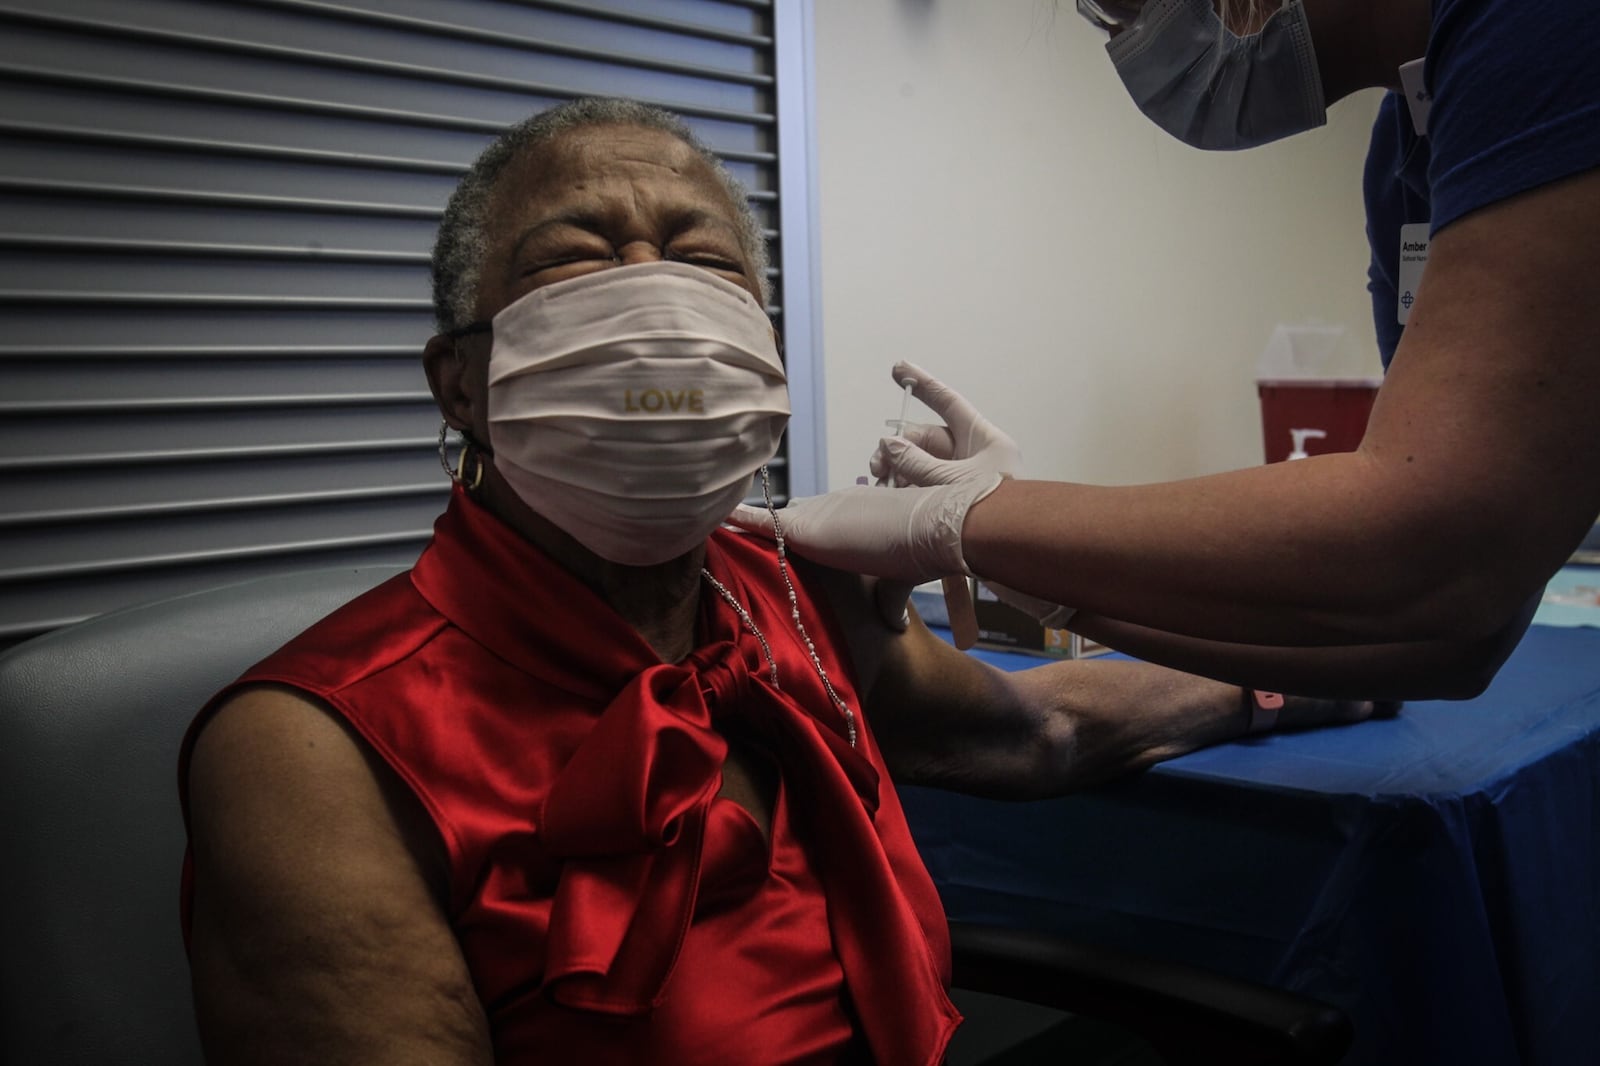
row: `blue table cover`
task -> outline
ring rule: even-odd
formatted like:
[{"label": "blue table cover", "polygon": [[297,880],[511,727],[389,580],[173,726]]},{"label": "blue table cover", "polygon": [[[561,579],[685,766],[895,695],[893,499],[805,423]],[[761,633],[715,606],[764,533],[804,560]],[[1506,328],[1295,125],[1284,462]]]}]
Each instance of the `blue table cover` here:
[{"label": "blue table cover", "polygon": [[[1308,994],[1347,1010],[1358,1034],[1347,1063],[1383,1066],[1490,1064],[1494,1066],[1600,1065],[1600,629],[1533,627],[1486,693],[1473,701],[1410,703],[1396,719],[1305,732],[1270,734],[1195,752],[1113,785],[1055,800],[1012,804],[906,787],[902,795],[912,828],[952,918],[1063,932],[1088,941],[1178,959]],[[1039,664],[1040,660],[1013,654],[973,653],[1010,670]]]}]

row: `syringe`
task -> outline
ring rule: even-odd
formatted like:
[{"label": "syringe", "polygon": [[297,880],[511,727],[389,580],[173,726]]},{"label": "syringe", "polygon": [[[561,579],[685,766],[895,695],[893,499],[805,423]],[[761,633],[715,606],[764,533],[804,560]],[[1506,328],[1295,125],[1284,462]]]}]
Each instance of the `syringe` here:
[{"label": "syringe", "polygon": [[[895,436],[903,435],[910,404],[913,397],[913,391],[916,384],[915,380],[908,378],[902,383],[903,391],[902,404],[898,419],[889,421],[886,424]],[[892,471],[887,482],[888,487],[897,487]]]},{"label": "syringe", "polygon": [[[955,646],[963,651],[972,647],[978,639],[979,631],[969,580],[964,576],[950,575],[940,579],[946,605],[946,612]],[[885,423],[896,436],[903,435],[916,381],[909,378],[902,382],[903,394],[899,418]],[[892,470],[887,480],[888,488],[897,487]]]}]

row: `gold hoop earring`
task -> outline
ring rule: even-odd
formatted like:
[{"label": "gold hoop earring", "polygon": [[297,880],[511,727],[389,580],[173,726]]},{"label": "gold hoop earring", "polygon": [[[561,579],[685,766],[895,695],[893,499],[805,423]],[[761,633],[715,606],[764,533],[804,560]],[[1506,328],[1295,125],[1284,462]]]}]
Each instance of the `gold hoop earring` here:
[{"label": "gold hoop earring", "polygon": [[[473,450],[470,439],[462,431],[460,450],[455,467],[451,466],[448,455],[448,432],[450,427],[447,421],[442,418],[438,436],[438,453],[441,466],[451,481],[462,485],[470,492],[476,491],[481,485],[484,473],[484,464],[482,456]],[[469,456],[475,463],[473,474],[469,484],[465,477],[465,473]]]},{"label": "gold hoop earring", "polygon": [[[457,472],[466,489],[469,493],[476,492],[482,484],[484,473],[485,465],[482,455],[471,447],[470,442],[464,441]],[[474,463],[473,474],[470,481],[466,481],[465,476],[466,465],[470,456]]]}]

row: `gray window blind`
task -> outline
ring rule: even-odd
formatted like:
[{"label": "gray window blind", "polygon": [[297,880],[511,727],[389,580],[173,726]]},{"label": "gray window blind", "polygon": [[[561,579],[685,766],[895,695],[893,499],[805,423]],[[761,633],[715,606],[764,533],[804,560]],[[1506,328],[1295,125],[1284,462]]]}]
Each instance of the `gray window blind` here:
[{"label": "gray window blind", "polygon": [[427,256],[439,215],[456,178],[496,130],[575,95],[628,95],[677,110],[752,189],[752,200],[775,241],[779,222],[774,11],[758,0],[338,0],[0,0],[0,645],[125,604],[286,570],[414,560],[446,495],[435,453],[437,418],[418,361],[430,328]]}]

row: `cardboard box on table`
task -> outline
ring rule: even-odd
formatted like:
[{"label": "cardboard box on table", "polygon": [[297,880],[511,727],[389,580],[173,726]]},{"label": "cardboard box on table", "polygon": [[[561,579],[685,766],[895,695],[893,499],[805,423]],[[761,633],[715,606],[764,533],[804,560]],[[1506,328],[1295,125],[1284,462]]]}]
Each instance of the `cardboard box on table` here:
[{"label": "cardboard box on table", "polygon": [[1067,630],[1044,627],[1032,616],[1001,601],[980,582],[974,582],[974,607],[979,629],[978,647],[1016,652],[1054,658],[1084,658],[1103,654],[1111,649]]},{"label": "cardboard box on table", "polygon": [[[1104,653],[1110,649],[1064,630],[1045,628],[1028,614],[1001,602],[979,582],[971,582],[974,608],[979,631],[976,647],[1016,652],[1054,658],[1078,658]],[[940,581],[919,585],[913,592],[911,602],[924,622],[930,625],[949,627],[949,621]]]}]

